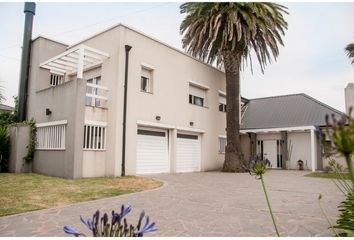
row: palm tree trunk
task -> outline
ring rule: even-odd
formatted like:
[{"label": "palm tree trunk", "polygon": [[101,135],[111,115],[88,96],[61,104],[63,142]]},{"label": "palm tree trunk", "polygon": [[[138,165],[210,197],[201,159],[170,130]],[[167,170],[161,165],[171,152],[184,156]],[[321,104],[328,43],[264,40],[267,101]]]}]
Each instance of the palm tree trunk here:
[{"label": "palm tree trunk", "polygon": [[225,158],[223,168],[223,172],[242,172],[244,171],[242,167],[243,160],[243,156],[241,152],[240,143],[240,67],[242,54],[238,54],[227,50],[223,50],[223,55],[226,78],[226,106],[227,104],[226,121],[227,143],[225,154]]}]

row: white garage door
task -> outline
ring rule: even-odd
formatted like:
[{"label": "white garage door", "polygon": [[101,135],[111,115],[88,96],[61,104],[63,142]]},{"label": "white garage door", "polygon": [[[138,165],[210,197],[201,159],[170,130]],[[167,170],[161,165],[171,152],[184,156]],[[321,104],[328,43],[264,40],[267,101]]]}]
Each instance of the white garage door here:
[{"label": "white garage door", "polygon": [[138,129],[137,142],[137,153],[136,174],[166,173],[169,172],[168,149],[168,136],[167,131],[163,131],[157,130],[158,131]]},{"label": "white garage door", "polygon": [[197,135],[181,134],[177,134],[176,151],[176,172],[191,172],[200,171],[200,148],[201,150],[199,137]]}]

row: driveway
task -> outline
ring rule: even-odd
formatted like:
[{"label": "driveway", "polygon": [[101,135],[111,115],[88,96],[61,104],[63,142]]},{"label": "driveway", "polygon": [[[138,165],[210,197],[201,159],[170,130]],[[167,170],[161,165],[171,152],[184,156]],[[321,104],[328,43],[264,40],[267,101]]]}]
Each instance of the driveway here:
[{"label": "driveway", "polygon": [[[146,236],[276,236],[273,227],[261,186],[261,182],[248,174],[238,174],[214,172],[206,172],[202,173],[170,174],[153,175],[166,183],[159,189],[71,205],[0,218],[0,236],[68,236],[62,231],[63,225],[70,225],[87,233],[86,228],[79,220],[80,215],[91,217],[95,210],[99,209],[109,213],[113,210],[119,211],[121,204],[133,205],[133,211],[128,217],[128,222],[135,224],[139,214],[143,209],[157,225],[158,231]],[[279,227],[281,236],[333,236],[332,232],[328,230],[328,225],[320,211],[317,198],[320,193],[323,195],[322,203],[327,215],[333,224],[338,213],[337,206],[344,197],[336,187],[331,180],[303,177],[308,172],[277,170],[271,170],[265,176],[273,208]]]}]

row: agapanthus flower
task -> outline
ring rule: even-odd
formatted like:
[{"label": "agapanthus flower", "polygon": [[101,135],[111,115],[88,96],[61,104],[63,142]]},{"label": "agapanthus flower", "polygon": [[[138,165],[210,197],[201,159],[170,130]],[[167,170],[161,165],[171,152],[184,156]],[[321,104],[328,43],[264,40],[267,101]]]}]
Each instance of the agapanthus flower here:
[{"label": "agapanthus flower", "polygon": [[267,166],[269,166],[271,165],[270,161],[266,158],[264,158],[262,159],[260,155],[256,155],[249,163],[248,165],[243,165],[244,170],[247,172],[249,172],[250,175],[255,175],[257,179],[266,172],[267,168]]},{"label": "agapanthus flower", "polygon": [[79,237],[81,234],[81,236],[85,236],[85,235],[79,232],[74,228],[69,226],[64,226],[63,231],[64,229],[64,232],[68,234],[73,235],[76,237]]},{"label": "agapanthus flower", "polygon": [[154,222],[150,224],[149,223],[149,217],[146,217],[146,221],[143,227],[140,230],[139,229],[137,233],[138,237],[142,237],[144,233],[152,232],[158,230],[155,228],[155,224]]}]

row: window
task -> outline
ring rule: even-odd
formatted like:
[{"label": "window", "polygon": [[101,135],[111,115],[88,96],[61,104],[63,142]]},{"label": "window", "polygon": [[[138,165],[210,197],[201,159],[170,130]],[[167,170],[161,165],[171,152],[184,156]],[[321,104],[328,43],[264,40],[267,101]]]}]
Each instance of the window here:
[{"label": "window", "polygon": [[64,76],[63,75],[59,75],[51,73],[50,78],[50,85],[52,86],[56,86],[62,84],[63,84],[64,80]]},{"label": "window", "polygon": [[99,76],[97,77],[90,79],[87,80],[86,93],[86,106],[92,106],[97,107],[101,106],[101,102],[100,99],[98,99],[92,96],[101,95],[98,88],[92,87],[94,85],[100,85],[101,83],[101,77]]},{"label": "window", "polygon": [[224,137],[219,137],[219,153],[225,153],[225,148],[227,143],[227,139]]},{"label": "window", "polygon": [[189,103],[192,104],[200,106],[205,106],[206,90],[192,85],[190,85],[189,88]]},{"label": "window", "polygon": [[141,91],[145,92],[152,93],[152,71],[153,70],[142,67],[141,74]]},{"label": "window", "polygon": [[106,124],[104,123],[100,124],[100,123],[93,124],[89,123],[85,123],[84,128],[84,133],[83,148],[87,150],[105,150],[106,138]]},{"label": "window", "polygon": [[277,168],[282,168],[282,160],[283,162],[282,156],[282,152],[281,154],[282,148],[282,140],[277,140]]},{"label": "window", "polygon": [[264,157],[263,152],[263,140],[258,140],[257,143],[257,154],[260,155],[261,159],[265,158]]},{"label": "window", "polygon": [[219,94],[219,111],[224,112],[226,112],[226,99],[225,95],[223,95]]},{"label": "window", "polygon": [[66,125],[67,121],[65,120],[63,121],[50,122],[44,123],[36,124],[37,128],[37,142],[36,149],[41,150],[65,150]]}]

